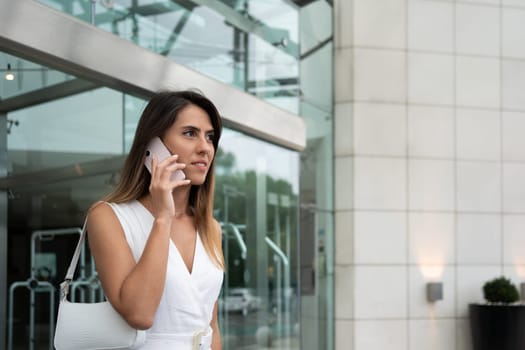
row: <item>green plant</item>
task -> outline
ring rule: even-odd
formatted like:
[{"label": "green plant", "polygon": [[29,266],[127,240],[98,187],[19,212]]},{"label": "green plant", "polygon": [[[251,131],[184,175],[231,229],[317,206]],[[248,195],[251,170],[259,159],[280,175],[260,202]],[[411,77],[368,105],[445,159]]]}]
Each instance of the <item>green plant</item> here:
[{"label": "green plant", "polygon": [[515,285],[508,279],[502,276],[489,281],[484,284],[483,289],[484,298],[489,302],[494,303],[500,303],[507,304],[517,302],[519,299],[519,293]]}]

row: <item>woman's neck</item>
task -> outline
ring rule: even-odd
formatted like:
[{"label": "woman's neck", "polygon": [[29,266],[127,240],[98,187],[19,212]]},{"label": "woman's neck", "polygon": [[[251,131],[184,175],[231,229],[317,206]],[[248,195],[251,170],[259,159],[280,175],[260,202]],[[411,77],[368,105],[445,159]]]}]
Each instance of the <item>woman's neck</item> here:
[{"label": "woman's neck", "polygon": [[175,206],[175,217],[178,218],[192,214],[191,212],[189,204],[190,186],[185,187],[176,189],[172,193]]}]

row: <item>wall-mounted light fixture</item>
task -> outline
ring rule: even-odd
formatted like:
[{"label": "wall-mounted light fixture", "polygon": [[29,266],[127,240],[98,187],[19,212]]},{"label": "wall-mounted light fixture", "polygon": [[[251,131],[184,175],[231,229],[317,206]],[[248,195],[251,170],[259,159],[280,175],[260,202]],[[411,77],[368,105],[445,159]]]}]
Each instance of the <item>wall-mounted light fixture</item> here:
[{"label": "wall-mounted light fixture", "polygon": [[8,62],[7,67],[7,69],[5,73],[5,80],[11,81],[14,80],[15,77],[13,71],[11,70],[11,66]]},{"label": "wall-mounted light fixture", "polygon": [[429,302],[435,302],[443,299],[443,283],[441,282],[429,282],[426,284],[427,300]]}]

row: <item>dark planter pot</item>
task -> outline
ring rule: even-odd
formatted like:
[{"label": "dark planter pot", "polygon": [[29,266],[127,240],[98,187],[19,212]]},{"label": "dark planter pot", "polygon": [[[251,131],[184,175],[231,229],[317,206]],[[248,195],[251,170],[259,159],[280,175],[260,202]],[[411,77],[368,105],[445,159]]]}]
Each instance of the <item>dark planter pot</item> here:
[{"label": "dark planter pot", "polygon": [[477,304],[469,304],[469,311],[473,350],[525,350],[525,305],[499,305]]}]

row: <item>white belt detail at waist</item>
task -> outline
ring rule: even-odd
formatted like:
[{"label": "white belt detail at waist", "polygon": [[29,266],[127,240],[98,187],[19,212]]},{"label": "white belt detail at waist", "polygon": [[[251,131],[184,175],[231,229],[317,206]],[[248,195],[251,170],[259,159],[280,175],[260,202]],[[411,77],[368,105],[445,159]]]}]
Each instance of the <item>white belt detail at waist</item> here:
[{"label": "white belt detail at waist", "polygon": [[148,333],[146,337],[146,344],[139,350],[158,350],[170,348],[184,350],[210,350],[211,346],[213,332],[210,326],[206,331],[195,332],[194,334],[186,333],[182,334],[166,333]]}]

